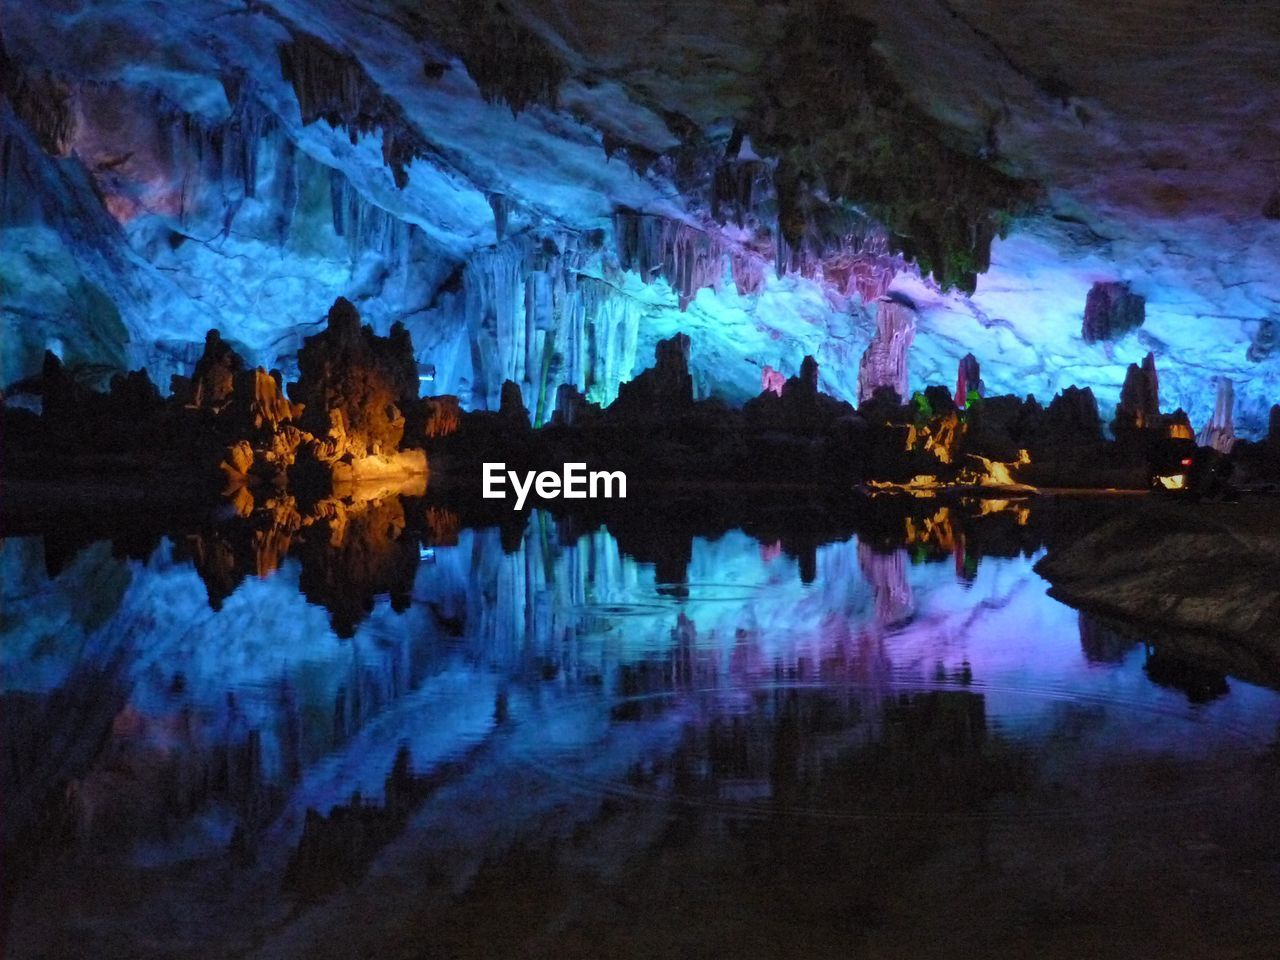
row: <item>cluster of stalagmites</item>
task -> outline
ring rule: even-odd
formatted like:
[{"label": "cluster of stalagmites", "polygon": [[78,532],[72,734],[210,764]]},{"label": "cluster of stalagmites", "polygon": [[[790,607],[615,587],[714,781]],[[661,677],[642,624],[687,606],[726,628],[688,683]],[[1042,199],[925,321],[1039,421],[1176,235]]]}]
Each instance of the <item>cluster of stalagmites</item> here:
[{"label": "cluster of stalagmites", "polygon": [[[589,402],[569,384],[560,386],[548,426],[534,430],[514,383],[505,385],[499,412],[457,413],[459,429],[435,448],[454,468],[475,472],[482,461],[501,459],[511,468],[558,470],[564,462],[587,462],[589,469],[620,469],[645,482],[701,480],[772,483],[867,482],[1146,488],[1161,460],[1195,447],[1196,437],[1184,412],[1161,413],[1154,357],[1131,368],[1108,440],[1092,390],[1070,386],[1044,406],[1033,397],[984,396],[978,362],[970,354],[958,363],[956,389],[934,385],[906,399],[898,389],[905,386],[905,365],[891,358],[906,351],[893,343],[911,332],[909,312],[890,310],[882,333],[887,343],[881,351],[868,350],[863,400],[857,407],[821,392],[818,364],[809,356],[790,379],[770,367],[763,373],[761,394],[736,411],[715,399],[695,400],[688,362],[693,345],[683,333],[657,343],[654,366],[620,387],[617,400],[605,407]],[[1230,452],[1230,397],[1219,402],[1223,412],[1199,438],[1203,445]],[[1280,450],[1280,412],[1275,441],[1253,446],[1255,451]]]},{"label": "cluster of stalagmites", "polygon": [[340,298],[330,310],[327,329],[306,340],[298,356],[299,378],[285,390],[280,372],[247,367],[240,355],[215,331],[210,331],[191,377],[173,377],[170,398],[163,398],[144,370],[113,378],[109,392],[100,394],[79,383],[53,354],[47,354],[40,382],[42,414],[13,419],[12,426],[30,441],[19,446],[54,471],[96,470],[128,462],[161,473],[183,471],[209,475],[218,465],[233,487],[313,478],[330,483],[426,474],[425,443],[457,429],[457,405],[418,397],[417,369],[409,334],[397,323],[384,338],[362,324],[353,304]]}]

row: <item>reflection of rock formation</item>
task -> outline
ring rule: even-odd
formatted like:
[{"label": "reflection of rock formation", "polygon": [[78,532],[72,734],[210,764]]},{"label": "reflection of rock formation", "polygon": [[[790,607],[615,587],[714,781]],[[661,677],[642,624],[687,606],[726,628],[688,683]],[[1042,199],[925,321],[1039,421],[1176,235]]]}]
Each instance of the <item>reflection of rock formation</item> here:
[{"label": "reflection of rock formation", "polygon": [[858,688],[780,687],[747,703],[727,702],[712,692],[701,695],[696,721],[687,724],[672,755],[643,772],[635,772],[638,787],[661,777],[678,796],[738,804],[777,803],[827,811],[909,811],[914,814],[981,811],[996,794],[1026,791],[1032,779],[1031,757],[988,731],[985,697],[965,691],[932,691],[900,694],[883,700]]},{"label": "reflection of rock formation", "polygon": [[882,554],[860,540],[858,544],[858,560],[864,577],[873,589],[877,623],[885,628],[899,624],[910,617],[914,611],[914,598],[906,573],[906,553],[902,549]]},{"label": "reflection of rock formation", "polygon": [[1164,650],[1157,646],[1148,646],[1144,672],[1153,683],[1182,692],[1190,703],[1197,704],[1208,703],[1229,693],[1230,689],[1225,674],[1213,668],[1202,666],[1195,662]]},{"label": "reflection of rock formation", "polygon": [[437,507],[425,508],[413,500],[413,517],[406,516],[404,499],[386,486],[350,489],[346,498],[326,498],[302,507],[291,495],[268,498],[262,506],[248,509],[243,517],[187,536],[183,549],[204,581],[212,609],[217,610],[248,576],[265,577],[278,569],[287,555],[297,555],[302,565],[300,587],[309,600],[330,610],[334,631],[347,638],[372,607],[375,597],[388,594],[397,612],[406,606],[420,556],[419,543],[446,544],[456,542],[459,522],[455,514]]},{"label": "reflection of rock formation", "polygon": [[367,802],[357,792],[347,804],[334,805],[326,816],[307,808],[302,835],[288,862],[284,879],[285,888],[311,898],[322,895],[340,884],[354,882],[360,878],[381,848],[402,831],[408,818],[432,792],[466,768],[461,760],[439,765],[425,776],[412,772],[409,748],[402,744],[385,781],[385,800],[383,804]]},{"label": "reflection of rock formation", "polygon": [[400,612],[407,607],[419,559],[418,543],[405,536],[405,514],[399,497],[354,505],[332,499],[317,505],[316,521],[306,530],[299,553],[302,564],[300,587],[308,600],[329,609],[334,630],[341,637],[351,637],[358,623],[372,610],[374,597],[389,593],[392,608]]},{"label": "reflection of rock formation", "polygon": [[1081,610],[1078,617],[1080,644],[1086,660],[1091,663],[1110,664],[1120,664],[1136,645],[1137,641],[1129,637],[1100,619]]}]

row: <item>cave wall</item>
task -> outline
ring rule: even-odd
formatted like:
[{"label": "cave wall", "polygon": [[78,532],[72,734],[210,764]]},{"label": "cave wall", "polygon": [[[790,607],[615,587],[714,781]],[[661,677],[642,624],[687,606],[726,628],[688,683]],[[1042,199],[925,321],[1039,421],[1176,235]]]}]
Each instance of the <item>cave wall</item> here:
[{"label": "cave wall", "polygon": [[[189,373],[207,329],[219,327],[249,361],[290,372],[296,350],[337,296],[348,296],[380,333],[399,320],[410,330],[431,393],[457,393],[468,407],[495,406],[502,379],[516,379],[534,415],[565,382],[606,403],[666,336],[690,334],[696,394],[739,402],[758,393],[765,365],[793,375],[805,354],[818,358],[822,389],[855,401],[859,362],[874,332],[875,299],[891,292],[916,304],[909,389],[950,382],[963,355],[978,357],[989,391],[1048,396],[1072,383],[1093,387],[1108,420],[1128,364],[1155,353],[1167,407],[1183,406],[1198,429],[1214,412],[1214,376],[1234,382],[1236,432],[1257,437],[1280,390],[1274,342],[1280,225],[1257,208],[1230,221],[1190,207],[1155,209],[1142,192],[1125,208],[1113,182],[1094,187],[1076,171],[1085,137],[1113,146],[1125,119],[1105,99],[1045,86],[992,59],[963,23],[940,21],[905,43],[905,11],[872,2],[848,5],[883,31],[874,48],[915,85],[892,104],[951,123],[960,145],[1048,183],[1049,190],[974,256],[986,267],[969,292],[918,266],[896,232],[867,219],[835,220],[779,177],[782,162],[738,124],[776,139],[796,84],[768,87],[782,118],[761,113],[757,79],[770,43],[789,29],[783,7],[727,4],[715,14],[644,4],[631,42],[603,32],[588,11],[572,22],[539,2],[413,12],[392,4],[358,13],[343,5],[189,3],[176,10],[122,1],[67,3],[4,5],[0,210],[0,380],[7,386],[35,372],[47,347],[91,377],[145,364],[163,387],[171,373]],[[1091,285],[1122,281],[1146,300],[1146,322],[1117,339],[1086,344],[1080,325]],[[929,50],[946,48],[947,90],[924,68]],[[992,81],[1001,88],[1005,111],[991,120]],[[945,202],[922,181],[919,209]],[[880,204],[901,220],[907,207]]]}]

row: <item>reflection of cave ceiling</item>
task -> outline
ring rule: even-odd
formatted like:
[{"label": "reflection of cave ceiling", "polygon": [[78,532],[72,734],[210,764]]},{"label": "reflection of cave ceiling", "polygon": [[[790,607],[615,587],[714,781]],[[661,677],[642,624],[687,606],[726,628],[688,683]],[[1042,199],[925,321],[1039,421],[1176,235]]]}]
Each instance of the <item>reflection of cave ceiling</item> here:
[{"label": "reflection of cave ceiling", "polygon": [[[679,328],[691,335],[698,389],[738,401],[758,391],[763,364],[794,372],[806,352],[818,357],[826,390],[852,397],[875,298],[890,283],[917,303],[921,318],[910,360],[911,385],[953,381],[959,356],[977,354],[989,390],[1047,395],[1076,382],[1114,403],[1127,364],[1155,352],[1165,407],[1184,406],[1198,427],[1212,411],[1214,375],[1235,380],[1240,432],[1257,433],[1280,392],[1279,357],[1268,356],[1280,306],[1280,93],[1271,77],[1280,47],[1280,10],[1268,3],[1173,0],[1102,5],[1078,0],[849,0],[833,3],[510,0],[442,4],[193,0],[177,4],[0,1],[4,65],[0,374],[6,384],[33,371],[49,345],[73,363],[147,365],[160,382],[192,361],[208,327],[219,326],[256,362],[283,367],[335,296],[348,295],[380,330],[402,319],[441,390],[490,403],[503,377],[523,382],[531,407],[554,380],[573,380],[605,397],[651,356],[653,342]],[[1148,300],[1145,325],[1113,343],[1084,344],[1079,332],[1086,292],[1096,280],[1125,280]]]}]

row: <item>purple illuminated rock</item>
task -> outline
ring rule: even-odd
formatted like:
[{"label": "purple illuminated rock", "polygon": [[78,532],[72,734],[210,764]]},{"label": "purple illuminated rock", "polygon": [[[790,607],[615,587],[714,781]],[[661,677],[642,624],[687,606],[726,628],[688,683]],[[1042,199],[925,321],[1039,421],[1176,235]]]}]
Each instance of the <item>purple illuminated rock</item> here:
[{"label": "purple illuminated rock", "polygon": [[878,302],[876,318],[876,332],[863,355],[859,371],[858,395],[860,404],[872,397],[878,387],[887,387],[895,391],[900,400],[908,396],[908,376],[907,355],[915,333],[915,311],[911,306],[896,300],[882,300]]},{"label": "purple illuminated rock", "polygon": [[1095,282],[1087,295],[1082,333],[1084,340],[1089,343],[1114,340],[1143,324],[1145,317],[1145,298],[1131,292],[1128,284],[1119,282]]},{"label": "purple illuminated rock", "polygon": [[983,395],[979,363],[972,353],[968,353],[961,358],[958,365],[957,384],[954,401],[957,406],[965,407],[970,392],[976,392],[979,396]]}]

